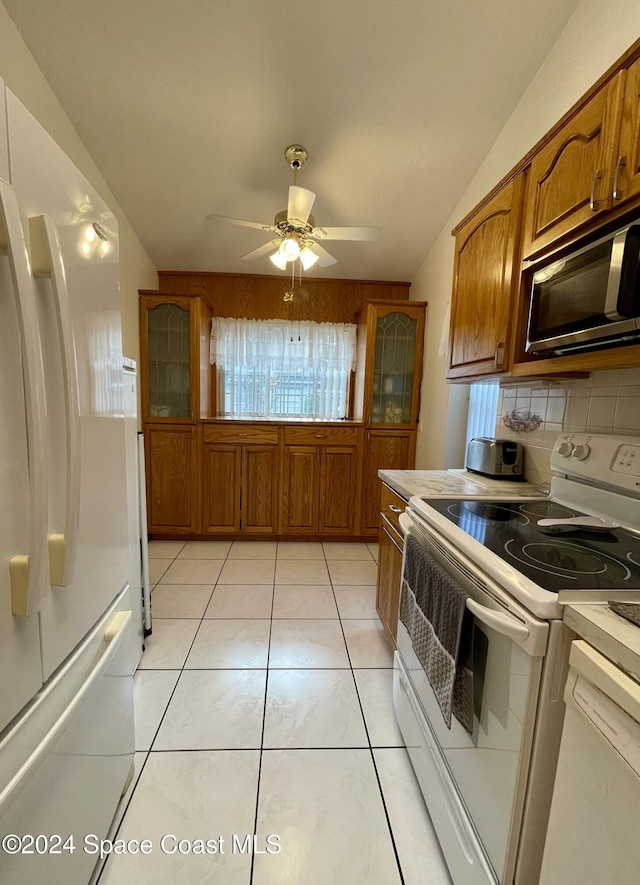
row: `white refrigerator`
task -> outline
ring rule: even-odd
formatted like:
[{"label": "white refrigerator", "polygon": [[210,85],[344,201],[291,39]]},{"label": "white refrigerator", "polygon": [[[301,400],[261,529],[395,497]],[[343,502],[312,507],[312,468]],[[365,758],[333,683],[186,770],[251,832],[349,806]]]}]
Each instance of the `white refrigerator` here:
[{"label": "white refrigerator", "polygon": [[85,837],[105,837],[132,770],[134,748],[132,682],[137,646],[132,636],[132,612],[139,614],[140,600],[132,597],[132,561],[128,514],[117,224],[110,210],[47,133],[0,81],[0,882],[87,885],[97,859]]}]

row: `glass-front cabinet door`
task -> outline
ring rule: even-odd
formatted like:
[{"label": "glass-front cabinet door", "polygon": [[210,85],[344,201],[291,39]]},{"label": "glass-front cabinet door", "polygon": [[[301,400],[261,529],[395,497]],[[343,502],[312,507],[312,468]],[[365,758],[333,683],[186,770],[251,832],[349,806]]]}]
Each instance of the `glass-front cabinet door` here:
[{"label": "glass-front cabinet door", "polygon": [[149,382],[149,417],[189,418],[191,414],[190,399],[190,317],[189,310],[174,304],[161,304],[148,310],[147,319],[149,349],[148,360]]},{"label": "glass-front cabinet door", "polygon": [[413,392],[417,319],[399,311],[378,318],[376,324],[375,348],[371,418],[373,424],[409,424],[412,419],[412,400]]},{"label": "glass-front cabinet door", "polygon": [[193,298],[177,296],[145,296],[141,300],[141,364],[142,400],[144,419],[152,422],[165,420],[194,421],[196,414],[194,407],[194,331]]},{"label": "glass-front cabinet door", "polygon": [[413,427],[417,422],[422,365],[425,304],[420,302],[404,302],[371,303],[365,306],[359,320],[359,335],[366,333],[366,363],[362,417],[369,426],[392,426]]}]

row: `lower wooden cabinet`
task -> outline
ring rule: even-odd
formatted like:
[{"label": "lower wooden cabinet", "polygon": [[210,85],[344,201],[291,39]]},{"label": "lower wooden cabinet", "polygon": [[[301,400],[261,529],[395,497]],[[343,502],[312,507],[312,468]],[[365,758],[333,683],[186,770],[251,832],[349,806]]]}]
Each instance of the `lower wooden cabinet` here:
[{"label": "lower wooden cabinet", "polygon": [[284,533],[299,534],[348,534],[353,532],[355,522],[358,451],[356,446],[317,445],[313,446],[285,446],[285,452],[282,527]]},{"label": "lower wooden cabinet", "polygon": [[184,534],[191,533],[197,530],[196,522],[195,487],[194,478],[196,429],[194,425],[165,423],[156,425],[147,424],[145,428],[145,448],[148,525],[150,532]]},{"label": "lower wooden cabinet", "polygon": [[362,508],[360,522],[360,534],[376,535],[380,525],[380,508],[382,484],[378,474],[378,470],[394,470],[411,469],[414,463],[416,440],[414,431],[367,430],[364,448]]},{"label": "lower wooden cabinet", "polygon": [[268,534],[277,532],[277,518],[276,503],[278,448],[274,445],[223,444],[205,444],[203,448],[202,477],[202,532],[207,533],[218,533],[223,534],[239,532],[250,534]]},{"label": "lower wooden cabinet", "polygon": [[376,602],[376,610],[387,635],[395,648],[396,642],[401,580],[402,574],[402,536],[382,517],[379,538],[378,567]]},{"label": "lower wooden cabinet", "polygon": [[415,430],[366,429],[356,424],[339,425],[232,422],[190,424],[162,422],[145,424],[149,533],[162,537],[175,536],[353,536],[376,539],[379,531],[381,483],[377,472],[382,469],[411,469],[415,454]]},{"label": "lower wooden cabinet", "polygon": [[202,532],[224,533],[240,531],[240,503],[241,447],[233,444],[205,445],[203,449],[202,474]]},{"label": "lower wooden cabinet", "polygon": [[401,587],[403,536],[398,520],[406,505],[406,501],[392,489],[381,483],[381,494],[378,501],[379,511],[379,543],[376,609],[388,637],[395,648],[396,641],[398,615]]}]

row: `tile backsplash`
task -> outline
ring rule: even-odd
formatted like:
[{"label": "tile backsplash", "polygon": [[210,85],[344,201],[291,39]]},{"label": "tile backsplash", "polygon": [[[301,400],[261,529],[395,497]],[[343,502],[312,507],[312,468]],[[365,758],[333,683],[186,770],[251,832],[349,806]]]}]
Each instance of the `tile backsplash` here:
[{"label": "tile backsplash", "polygon": [[[499,393],[496,420],[495,436],[517,440],[525,446],[525,477],[533,483],[550,482],[549,457],[559,432],[588,432],[640,436],[640,368],[629,369],[593,372],[588,379],[570,380],[544,380],[533,382],[503,382]],[[542,420],[537,429],[527,432],[510,430],[503,419],[515,410],[518,418],[528,413]]]}]

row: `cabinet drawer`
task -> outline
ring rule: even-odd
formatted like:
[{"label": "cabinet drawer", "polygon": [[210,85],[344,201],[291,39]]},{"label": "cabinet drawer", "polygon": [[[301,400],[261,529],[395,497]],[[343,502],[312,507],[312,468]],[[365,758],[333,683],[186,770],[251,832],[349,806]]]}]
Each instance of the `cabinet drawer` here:
[{"label": "cabinet drawer", "polygon": [[382,514],[391,524],[396,530],[401,537],[402,535],[399,524],[399,517],[407,505],[407,502],[398,494],[383,483],[382,488],[380,509]]},{"label": "cabinet drawer", "polygon": [[246,443],[278,444],[278,428],[271,426],[215,426],[204,426],[204,443],[220,442],[241,444]]},{"label": "cabinet drawer", "polygon": [[358,445],[358,427],[336,427],[319,425],[315,427],[295,427],[289,426],[285,428],[285,445],[312,445],[316,446],[329,445]]}]

